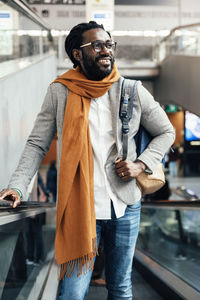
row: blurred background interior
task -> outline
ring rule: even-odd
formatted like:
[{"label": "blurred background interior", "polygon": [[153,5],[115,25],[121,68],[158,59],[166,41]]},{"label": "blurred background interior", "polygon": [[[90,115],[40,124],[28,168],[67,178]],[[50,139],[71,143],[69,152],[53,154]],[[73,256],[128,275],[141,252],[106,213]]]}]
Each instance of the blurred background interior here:
[{"label": "blurred background interior", "polygon": [[[1,138],[0,157],[1,168],[0,177],[0,189],[6,187],[12,173],[16,167],[27,138],[32,128],[34,120],[41,107],[48,85],[59,75],[67,71],[72,65],[66,55],[64,48],[64,41],[70,29],[78,23],[93,20],[103,24],[117,42],[116,60],[121,75],[125,77],[140,80],[162,106],[166,112],[176,131],[176,139],[172,150],[167,153],[165,167],[167,183],[163,190],[155,195],[149,195],[143,199],[142,218],[134,265],[136,271],[133,279],[135,299],[180,299],[193,300],[200,299],[200,201],[200,103],[199,99],[200,91],[199,79],[200,75],[200,2],[196,0],[75,0],[0,0],[0,134]],[[0,299],[44,299],[55,300],[59,287],[57,279],[57,268],[54,256],[54,244],[56,217],[56,183],[57,137],[55,136],[49,151],[43,160],[39,172],[33,179],[22,206],[13,212],[6,203],[0,203]],[[91,286],[87,300],[106,300],[106,290],[104,286]]]}]

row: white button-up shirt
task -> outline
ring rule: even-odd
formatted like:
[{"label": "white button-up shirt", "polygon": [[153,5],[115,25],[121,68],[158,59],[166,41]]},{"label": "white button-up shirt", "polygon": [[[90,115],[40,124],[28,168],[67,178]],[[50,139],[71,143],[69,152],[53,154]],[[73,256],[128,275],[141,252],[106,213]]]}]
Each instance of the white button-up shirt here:
[{"label": "white button-up shirt", "polygon": [[105,164],[110,153],[112,149],[115,145],[115,141],[113,133],[112,124],[112,119],[110,106],[110,102],[108,93],[107,93],[101,97],[95,99],[91,99],[91,103],[90,108],[89,117],[90,137],[93,150],[94,166],[94,193],[95,205],[96,219],[111,219],[111,200],[112,200],[116,216],[118,218],[124,215],[126,207],[126,204],[117,198],[115,194],[112,191],[105,172]]}]

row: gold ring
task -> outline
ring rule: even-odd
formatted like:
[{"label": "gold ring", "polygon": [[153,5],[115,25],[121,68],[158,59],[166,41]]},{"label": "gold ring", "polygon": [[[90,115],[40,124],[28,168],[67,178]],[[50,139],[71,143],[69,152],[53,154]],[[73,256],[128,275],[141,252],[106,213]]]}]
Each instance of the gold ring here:
[{"label": "gold ring", "polygon": [[124,173],[123,172],[121,173],[122,177],[124,177]]}]

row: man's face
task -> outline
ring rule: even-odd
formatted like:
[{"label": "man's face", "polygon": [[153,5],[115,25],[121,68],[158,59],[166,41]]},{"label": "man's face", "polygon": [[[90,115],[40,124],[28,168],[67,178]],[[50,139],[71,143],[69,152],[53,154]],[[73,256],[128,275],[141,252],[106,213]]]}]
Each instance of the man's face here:
[{"label": "man's face", "polygon": [[[82,70],[88,79],[93,80],[97,80],[97,81],[101,80],[107,76],[112,72],[114,61],[114,52],[112,49],[108,49],[104,46],[102,50],[100,52],[96,52],[92,46],[93,45],[89,45],[89,46],[84,47],[80,50],[82,54],[81,56],[82,56],[80,60],[80,65]],[[100,41],[104,43],[111,40],[110,35],[109,37],[108,33],[103,30],[98,28],[99,29],[92,29],[87,31],[83,33],[83,40],[82,45],[92,42],[96,41]]]}]

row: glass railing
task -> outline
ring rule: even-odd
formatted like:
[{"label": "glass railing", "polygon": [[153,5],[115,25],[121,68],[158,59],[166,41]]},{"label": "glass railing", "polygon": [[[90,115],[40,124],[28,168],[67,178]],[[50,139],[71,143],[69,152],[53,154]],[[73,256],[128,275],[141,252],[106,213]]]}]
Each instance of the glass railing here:
[{"label": "glass railing", "polygon": [[185,201],[160,201],[153,203],[143,203],[140,232],[137,244],[137,249],[157,263],[193,288],[200,293],[200,287],[199,283],[200,275],[200,200],[187,202]]},{"label": "glass railing", "polygon": [[[0,201],[0,274],[0,299],[6,300],[39,299],[52,299],[43,297],[43,293],[48,279],[52,263],[54,259],[55,220],[56,210],[55,204],[49,203],[42,204],[37,202],[23,202],[21,206],[15,209],[9,208],[7,203]],[[171,273],[192,288],[200,295],[199,278],[200,272],[200,200],[195,201],[160,201],[147,203],[143,202],[142,209],[140,232],[137,244],[136,253],[140,252],[147,257],[150,258],[165,270]],[[53,282],[55,282],[56,273],[55,268]],[[176,282],[171,282],[174,286]],[[54,288],[55,292],[58,288]]]},{"label": "glass railing", "polygon": [[172,54],[191,55],[199,56],[200,54],[200,23],[196,23],[196,24],[187,25],[174,28],[169,35],[162,39],[154,48],[153,53],[154,59],[155,61],[159,62],[163,61],[166,57]]},{"label": "glass railing", "polygon": [[43,54],[49,51],[53,47],[52,45],[53,43],[50,29],[48,25],[43,22],[40,18],[26,3],[22,1],[6,0],[0,0],[0,62],[21,58]]},{"label": "glass railing", "polygon": [[5,300],[40,299],[43,292],[45,283],[47,279],[54,255],[55,221],[55,217],[56,211],[55,204],[43,204],[24,202],[19,208],[15,209],[10,208],[4,202],[0,201],[0,284],[0,299]]}]

